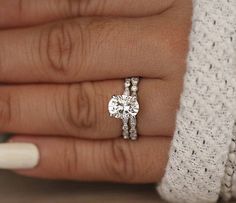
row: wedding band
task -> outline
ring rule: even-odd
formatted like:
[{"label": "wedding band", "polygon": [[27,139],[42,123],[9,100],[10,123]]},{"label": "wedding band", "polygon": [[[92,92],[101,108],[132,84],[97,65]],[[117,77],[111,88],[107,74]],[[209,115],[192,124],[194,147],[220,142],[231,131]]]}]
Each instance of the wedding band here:
[{"label": "wedding band", "polygon": [[131,78],[126,78],[124,83],[125,89],[123,95],[118,95],[112,96],[111,100],[109,102],[108,106],[108,110],[110,114],[111,117],[114,117],[118,119],[121,119],[123,124],[122,128],[123,132],[122,131],[123,137],[124,139],[128,139],[135,140],[138,138],[137,130],[136,125],[137,127],[137,119],[136,117],[139,111],[139,106],[137,92],[138,94],[138,90],[139,78],[137,77],[133,77]]}]

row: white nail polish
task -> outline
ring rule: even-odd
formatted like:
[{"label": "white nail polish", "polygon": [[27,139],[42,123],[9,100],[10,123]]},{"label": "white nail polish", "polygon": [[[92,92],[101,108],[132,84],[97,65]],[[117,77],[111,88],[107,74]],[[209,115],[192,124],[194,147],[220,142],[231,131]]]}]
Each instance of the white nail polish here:
[{"label": "white nail polish", "polygon": [[39,161],[39,153],[38,149],[35,144],[25,143],[16,143],[10,142],[12,143],[4,143],[0,144],[0,169],[31,169],[37,166],[37,165]]}]

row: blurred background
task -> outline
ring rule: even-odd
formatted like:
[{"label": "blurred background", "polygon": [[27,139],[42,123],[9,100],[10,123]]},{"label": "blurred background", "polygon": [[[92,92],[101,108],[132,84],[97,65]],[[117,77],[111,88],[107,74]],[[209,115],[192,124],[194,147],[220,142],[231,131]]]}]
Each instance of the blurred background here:
[{"label": "blurred background", "polygon": [[130,185],[94,183],[81,183],[77,182],[57,181],[39,180],[28,178],[21,177],[9,172],[1,171],[0,174],[0,202],[3,203],[164,203],[160,201],[156,193],[153,185]]}]

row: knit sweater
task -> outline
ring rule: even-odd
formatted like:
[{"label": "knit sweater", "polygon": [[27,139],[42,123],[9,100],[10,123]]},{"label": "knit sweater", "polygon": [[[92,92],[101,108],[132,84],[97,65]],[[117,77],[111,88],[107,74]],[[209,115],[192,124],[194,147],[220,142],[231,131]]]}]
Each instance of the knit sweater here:
[{"label": "knit sweater", "polygon": [[[225,166],[233,133],[234,124],[236,119],[236,0],[193,0],[193,10],[192,29],[190,37],[190,46],[187,61],[187,71],[185,76],[184,89],[181,99],[181,104],[177,116],[176,128],[169,156],[169,160],[165,174],[160,184],[157,188],[162,198],[170,202],[177,203],[208,203],[217,201],[220,193],[221,184],[225,171]],[[236,175],[234,175],[233,195],[236,197]]]}]

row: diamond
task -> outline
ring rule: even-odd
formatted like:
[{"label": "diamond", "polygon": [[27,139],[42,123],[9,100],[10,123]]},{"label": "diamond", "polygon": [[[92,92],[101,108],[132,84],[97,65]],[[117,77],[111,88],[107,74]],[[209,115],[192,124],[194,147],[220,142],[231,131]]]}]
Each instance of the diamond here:
[{"label": "diamond", "polygon": [[131,89],[131,91],[135,91],[134,92],[138,91],[138,87],[136,86],[132,86]]},{"label": "diamond", "polygon": [[125,87],[128,88],[131,86],[130,80],[126,80],[125,83]]},{"label": "diamond", "polygon": [[124,95],[119,95],[117,96],[113,96],[108,105],[108,107],[110,115],[116,118],[125,119],[134,117],[138,114],[139,110],[139,105],[136,97]]}]

